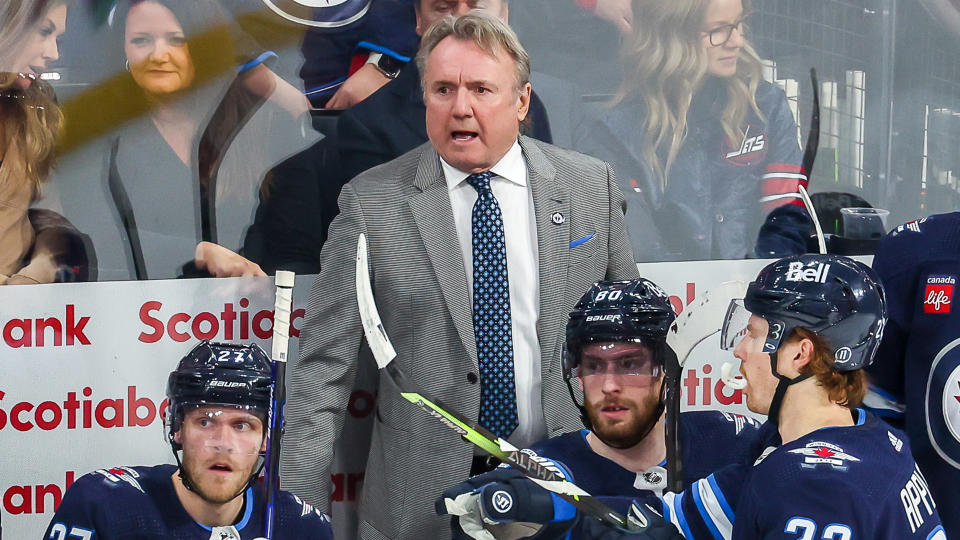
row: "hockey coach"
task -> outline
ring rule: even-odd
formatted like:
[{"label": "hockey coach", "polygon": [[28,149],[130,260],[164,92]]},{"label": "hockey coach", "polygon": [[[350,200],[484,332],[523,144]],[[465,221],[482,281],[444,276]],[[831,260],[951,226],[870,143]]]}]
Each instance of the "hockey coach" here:
[{"label": "hockey coach", "polygon": [[[323,510],[328,508],[334,445],[342,430],[346,408],[359,365],[373,362],[363,338],[355,291],[355,258],[358,235],[364,232],[368,240],[372,285],[384,326],[399,354],[394,361],[428,393],[520,446],[577,428],[580,416],[566,394],[561,367],[561,347],[567,314],[583,291],[602,279],[631,279],[639,277],[624,227],[624,204],[611,169],[606,163],[518,135],[520,123],[528,113],[531,93],[529,57],[508,25],[492,15],[473,12],[457,18],[444,17],[425,32],[417,58],[424,94],[429,142],[390,162],[362,173],[343,188],[339,201],[340,210],[321,255],[321,272],[311,293],[301,345],[301,359],[291,375],[283,453],[283,486]],[[403,398],[385,376],[380,379],[370,452],[359,510],[359,537],[370,539],[449,537],[449,522],[433,513],[433,499],[445,488],[493,466],[470,445]]]}]

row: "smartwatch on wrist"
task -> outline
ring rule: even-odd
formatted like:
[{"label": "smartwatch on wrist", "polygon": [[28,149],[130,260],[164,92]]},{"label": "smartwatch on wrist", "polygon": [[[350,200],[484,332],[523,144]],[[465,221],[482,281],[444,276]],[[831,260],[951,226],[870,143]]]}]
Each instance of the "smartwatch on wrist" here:
[{"label": "smartwatch on wrist", "polygon": [[372,52],[367,59],[367,64],[372,64],[386,77],[390,79],[396,79],[405,63],[397,59],[385,54],[377,52]]}]

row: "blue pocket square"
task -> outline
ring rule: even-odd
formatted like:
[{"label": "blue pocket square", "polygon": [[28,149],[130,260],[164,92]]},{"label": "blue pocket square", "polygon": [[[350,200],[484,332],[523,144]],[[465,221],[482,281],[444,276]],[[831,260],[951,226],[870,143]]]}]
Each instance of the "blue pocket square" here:
[{"label": "blue pocket square", "polygon": [[569,245],[570,249],[572,249],[589,241],[595,236],[592,232],[591,234],[576,240],[572,241]]}]

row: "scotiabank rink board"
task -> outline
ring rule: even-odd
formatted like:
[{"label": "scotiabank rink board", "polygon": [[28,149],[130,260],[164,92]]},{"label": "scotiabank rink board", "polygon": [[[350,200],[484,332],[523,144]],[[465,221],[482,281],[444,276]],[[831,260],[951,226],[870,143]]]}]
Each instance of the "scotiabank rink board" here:
[{"label": "scotiabank rink board", "polygon": [[[246,278],[71,284],[0,287],[0,456],[0,488],[3,537],[9,540],[40,538],[68,486],[82,475],[95,469],[124,465],[147,465],[173,462],[172,452],[163,437],[161,413],[165,407],[166,378],[181,357],[201,339],[261,344],[269,355],[274,301],[273,281],[269,278]],[[344,433],[349,449],[337,452],[339,458],[333,474],[335,522],[350,523],[337,514],[351,513],[363,478],[369,426],[364,427],[373,410],[373,393],[358,389],[352,397]],[[298,354],[298,338],[303,322],[307,297],[315,276],[297,276],[291,324],[290,354],[292,371]],[[358,382],[359,387],[373,387],[366,374]]]},{"label": "scotiabank rink board", "polygon": [[[261,344],[269,353],[274,299],[273,281],[269,278],[238,278],[73,284],[0,287],[0,487],[3,534],[7,540],[40,538],[68,486],[83,474],[101,468],[174,462],[172,453],[161,432],[166,378],[178,361],[200,339]],[[361,369],[347,409],[348,414],[331,477],[331,516],[337,538],[354,538],[355,508],[362,486],[375,398],[376,372]],[[661,286],[670,295],[675,311],[682,312],[699,294],[720,283],[733,280],[750,281],[769,260],[745,260],[640,264],[640,274]],[[719,336],[713,336],[696,348],[685,367],[681,383],[684,409],[713,409],[748,414],[742,392],[729,390],[720,381],[720,366],[734,357],[719,349]],[[307,298],[315,276],[298,276],[294,294],[288,375],[295,369]],[[424,414],[411,404],[410,414]]]}]

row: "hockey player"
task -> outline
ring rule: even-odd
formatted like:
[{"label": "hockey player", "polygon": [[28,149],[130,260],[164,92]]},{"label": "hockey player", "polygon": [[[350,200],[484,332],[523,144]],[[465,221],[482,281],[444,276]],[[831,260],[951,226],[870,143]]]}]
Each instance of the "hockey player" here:
[{"label": "hockey player", "polygon": [[[697,482],[681,494],[666,494],[663,505],[664,515],[689,539],[802,539],[849,540],[857,538],[947,540],[926,481],[915,464],[904,434],[857,407],[867,388],[863,368],[872,362],[886,323],[885,295],[874,272],[860,263],[836,255],[804,255],[785,258],[766,266],[750,286],[744,299],[732,301],[723,325],[722,344],[739,358],[743,379],[725,378],[725,382],[743,390],[751,411],[769,416],[760,430],[760,451],[752,460],[722,469]],[[603,538],[653,538],[645,535],[613,534],[607,529]]]},{"label": "hockey player", "polygon": [[[580,410],[586,429],[544,440],[524,450],[594,496],[601,497],[624,514],[633,498],[653,499],[654,494],[662,494],[666,485],[666,451],[664,419],[665,366],[677,358],[666,344],[667,332],[675,317],[667,295],[652,282],[642,278],[635,281],[598,282],[582,297],[570,315],[567,327],[563,361],[564,375],[574,402]],[[679,425],[682,454],[684,486],[727,464],[746,461],[752,453],[759,423],[745,416],[711,411],[682,413]],[[459,495],[477,493],[475,511],[480,512],[480,487],[492,482],[510,483],[512,478],[518,478],[518,489],[525,489],[521,475],[504,469],[473,478],[445,492],[443,499],[455,500]],[[559,508],[567,509],[553,516],[553,522],[538,534],[537,538],[561,537],[573,525],[573,508],[558,500]],[[481,518],[475,513],[459,518],[459,525],[466,531]],[[583,402],[579,403],[573,388],[574,383],[582,390]],[[551,501],[544,491],[540,490],[544,502]],[[441,500],[442,514],[447,505]]]},{"label": "hockey player", "polygon": [[[101,469],[83,476],[68,489],[43,538],[48,539],[84,538],[90,540],[176,539],[181,540],[252,540],[264,533],[264,485],[256,482],[262,466],[265,447],[265,427],[271,399],[272,369],[269,358],[260,347],[200,342],[179,363],[168,379],[165,431],[178,465]],[[331,524],[326,516],[289,493],[281,490],[276,496],[275,539],[332,539]]]},{"label": "hockey player", "polygon": [[[960,212],[929,217],[900,226],[881,241],[872,264],[883,283],[888,299],[889,321],[879,348],[876,362],[868,368],[873,383],[865,404],[895,425],[903,425],[910,441],[915,459],[929,481],[931,492],[941,508],[960,509],[960,364],[960,311],[952,311],[952,302],[960,273]],[[960,511],[941,512],[945,530],[950,538],[960,538]]]}]

